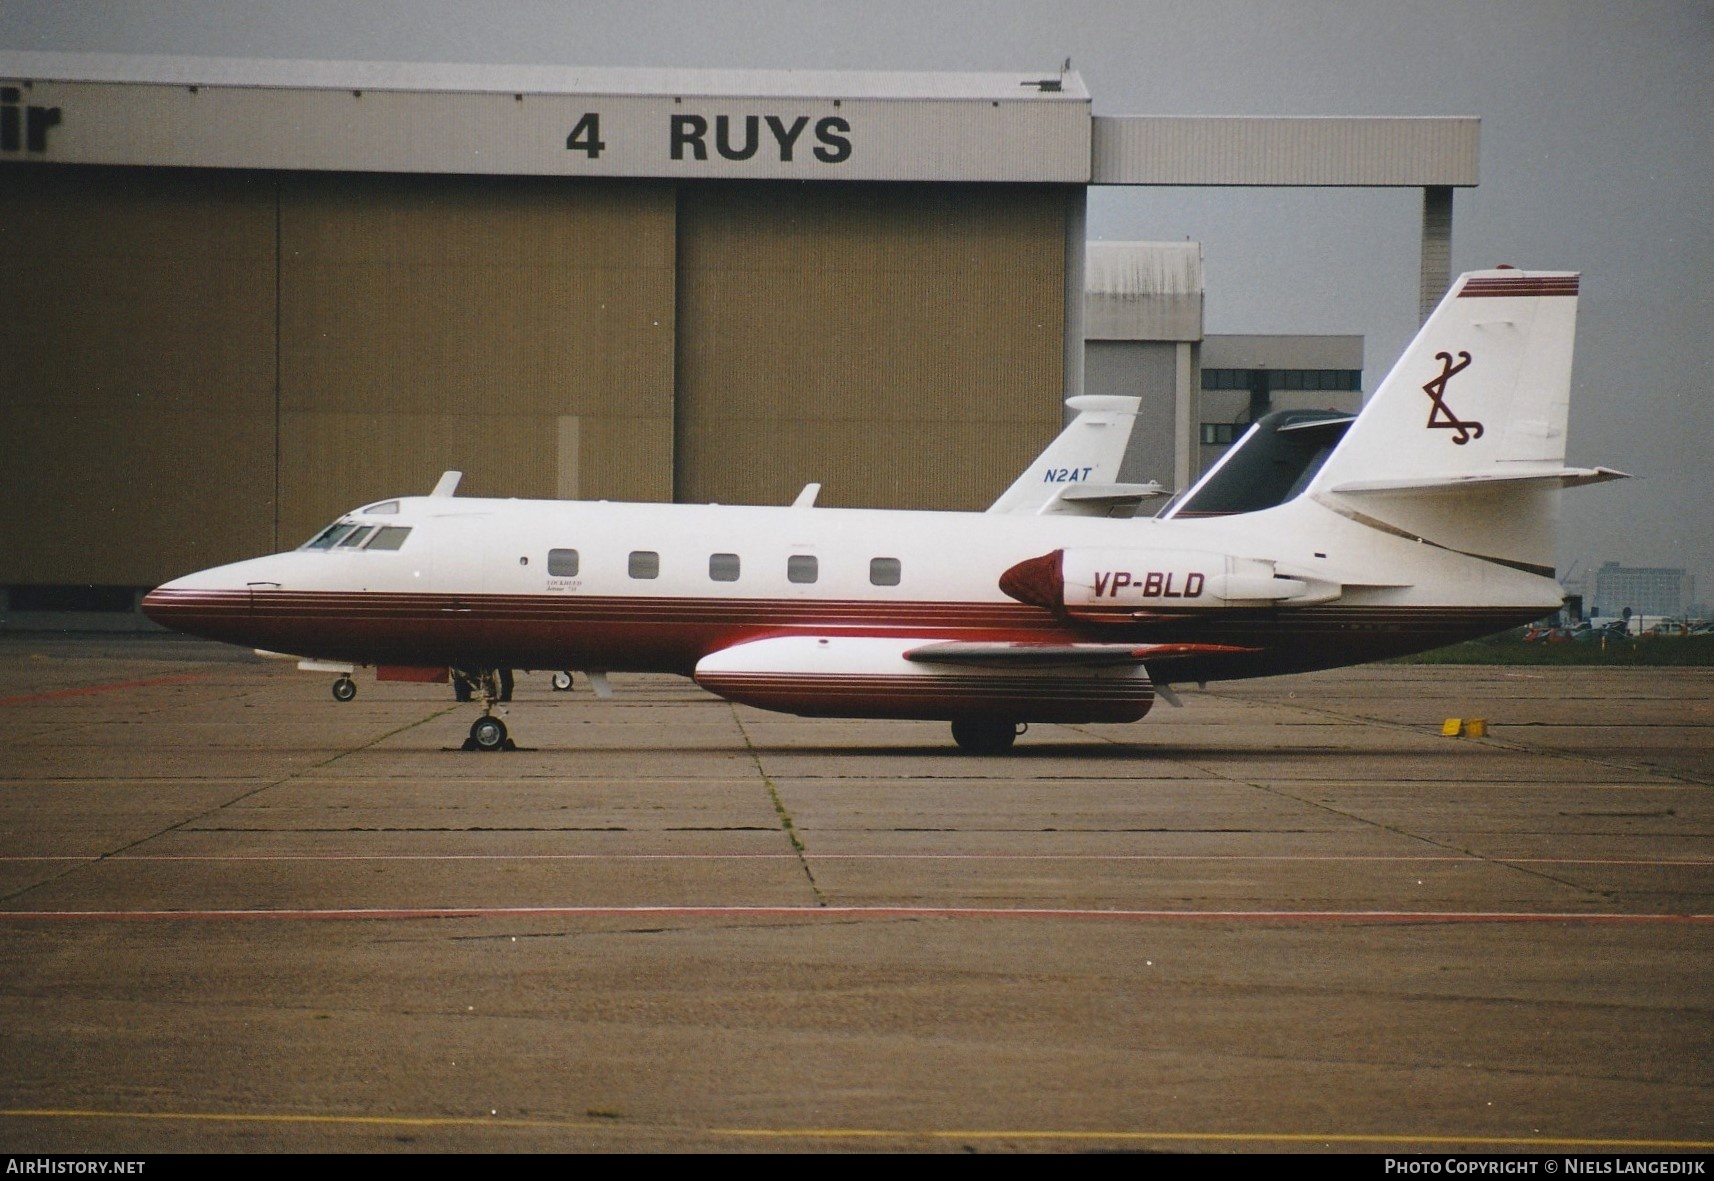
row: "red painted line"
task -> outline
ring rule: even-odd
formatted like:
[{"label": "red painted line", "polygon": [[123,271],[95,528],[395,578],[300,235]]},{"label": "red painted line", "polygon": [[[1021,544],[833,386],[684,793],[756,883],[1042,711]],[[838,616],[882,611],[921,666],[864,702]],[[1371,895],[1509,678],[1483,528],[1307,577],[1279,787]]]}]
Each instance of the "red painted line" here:
[{"label": "red painted line", "polygon": [[317,920],[488,919],[501,918],[835,918],[1063,919],[1153,921],[1403,923],[1511,923],[1536,922],[1609,924],[1714,923],[1714,914],[1676,914],[1540,912],[1280,911],[1205,911],[881,906],[855,907],[710,905],[704,906],[579,906],[505,907],[159,910],[96,911],[0,911],[0,920],[208,920],[231,919]]},{"label": "red painted line", "polygon": [[207,673],[168,676],[57,690],[0,699],[0,706],[6,706],[46,700],[58,699],[145,687],[187,683],[206,679],[212,675]]},{"label": "red painted line", "polygon": [[1483,857],[1455,855],[1307,855],[1167,854],[857,853],[744,853],[365,854],[361,853],[209,854],[21,855],[0,857],[0,864],[43,862],[202,862],[475,861],[548,861],[749,860],[876,861],[1123,862],[1342,863],[1407,864],[1615,866],[1666,868],[1714,868],[1714,859],[1535,858],[1498,855]]},{"label": "red painted line", "polygon": [[1279,854],[112,854],[76,855],[20,855],[0,858],[0,867],[25,862],[189,862],[335,862],[341,860],[433,860],[438,863],[453,860],[725,860],[957,860],[1099,862],[1243,862],[1247,864],[1375,864],[1397,866],[1627,866],[1648,869],[1714,869],[1714,859],[1638,859],[1634,857],[1453,857],[1449,855]]}]

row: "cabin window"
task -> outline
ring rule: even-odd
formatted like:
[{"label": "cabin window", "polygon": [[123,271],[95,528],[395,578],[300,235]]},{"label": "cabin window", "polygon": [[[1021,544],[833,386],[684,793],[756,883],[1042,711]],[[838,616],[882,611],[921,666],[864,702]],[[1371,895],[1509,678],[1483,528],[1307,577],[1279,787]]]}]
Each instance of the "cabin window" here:
[{"label": "cabin window", "polygon": [[729,553],[716,553],[709,556],[709,576],[712,581],[735,582],[740,578],[740,555]]},{"label": "cabin window", "polygon": [[361,526],[341,538],[338,544],[338,548],[358,548],[374,530],[374,526]]},{"label": "cabin window", "polygon": [[395,551],[400,549],[411,531],[411,527],[385,526],[378,529],[375,535],[366,548],[370,551]]},{"label": "cabin window", "polygon": [[349,522],[336,522],[325,529],[305,544],[302,548],[310,550],[323,550],[330,549],[353,530],[357,527]]},{"label": "cabin window", "polygon": [[900,559],[888,557],[871,558],[869,577],[872,584],[878,586],[896,586],[900,584],[902,568]]},{"label": "cabin window", "polygon": [[658,577],[660,565],[658,551],[633,551],[629,554],[628,569],[629,576],[634,579],[653,579]]},{"label": "cabin window", "polygon": [[804,584],[817,582],[818,576],[818,558],[813,555],[793,555],[788,558],[787,567],[787,577],[790,582]]},{"label": "cabin window", "polygon": [[574,577],[578,575],[580,562],[578,550],[565,548],[550,549],[548,556],[548,576],[553,577]]},{"label": "cabin window", "polygon": [[365,507],[359,511],[364,514],[371,515],[396,515],[399,511],[399,502],[395,500],[390,500]]}]

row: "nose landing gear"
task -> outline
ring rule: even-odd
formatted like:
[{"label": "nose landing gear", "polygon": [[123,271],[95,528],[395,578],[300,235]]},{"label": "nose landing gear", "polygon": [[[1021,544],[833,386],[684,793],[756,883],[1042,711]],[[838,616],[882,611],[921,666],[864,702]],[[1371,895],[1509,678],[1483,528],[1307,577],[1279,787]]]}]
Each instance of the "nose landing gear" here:
[{"label": "nose landing gear", "polygon": [[331,693],[334,699],[342,703],[352,701],[357,694],[357,686],[350,676],[346,674],[335,681],[331,688]]},{"label": "nose landing gear", "polygon": [[483,715],[472,724],[464,749],[483,751],[496,751],[515,748],[515,744],[509,739],[507,729],[503,721],[491,715]]},{"label": "nose landing gear", "polygon": [[507,728],[503,720],[492,713],[494,704],[511,700],[513,681],[511,670],[484,669],[474,674],[458,673],[454,684],[462,683],[471,686],[472,692],[480,691],[484,713],[473,722],[462,750],[489,752],[516,750],[516,744],[509,738]]},{"label": "nose landing gear", "polygon": [[514,672],[510,669],[468,671],[463,669],[454,668],[449,671],[455,699],[460,702],[468,702],[485,693],[486,678],[497,677],[498,691],[497,700],[501,702],[511,702],[514,689]]}]

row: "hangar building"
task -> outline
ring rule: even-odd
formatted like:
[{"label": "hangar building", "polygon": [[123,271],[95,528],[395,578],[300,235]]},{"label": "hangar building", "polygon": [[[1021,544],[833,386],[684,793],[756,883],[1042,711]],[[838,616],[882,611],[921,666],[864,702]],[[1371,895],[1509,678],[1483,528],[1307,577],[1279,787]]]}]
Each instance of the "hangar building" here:
[{"label": "hangar building", "polygon": [[1060,426],[1060,403],[1083,383],[1084,206],[1089,184],[1322,184],[1418,187],[1424,191],[1424,299],[1445,287],[1452,187],[1476,183],[1476,119],[1163,119],[1095,116],[1079,75],[660,71],[11,53],[0,55],[0,281],[10,297],[0,328],[1,579],[14,608],[89,605],[203,566],[291,546],[350,505],[429,488],[442,469],[461,468],[471,495],[783,503],[811,479],[824,483],[823,504],[977,508],[1002,489]]}]

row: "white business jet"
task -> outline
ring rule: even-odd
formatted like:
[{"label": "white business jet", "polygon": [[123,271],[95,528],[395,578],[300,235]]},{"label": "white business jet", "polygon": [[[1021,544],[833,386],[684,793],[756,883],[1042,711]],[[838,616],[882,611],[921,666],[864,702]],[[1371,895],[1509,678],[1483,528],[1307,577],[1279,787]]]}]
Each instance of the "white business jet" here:
[{"label": "white business jet", "polygon": [[297,550],[219,567],[172,581],[145,596],[143,611],[165,625],[196,635],[301,656],[306,666],[342,672],[334,695],[349,697],[351,669],[370,664],[382,679],[444,680],[449,669],[476,670],[484,698],[467,747],[496,751],[512,744],[494,711],[503,669],[583,670],[602,694],[607,671],[675,672],[734,702],[807,716],[945,720],[966,751],[1001,752],[1027,724],[1138,721],[1172,685],[1312,670],[1420,651],[1537,619],[1562,605],[1551,562],[1561,488],[1623,477],[1607,468],[1568,468],[1564,459],[1578,275],[1504,268],[1462,275],[1355,420],[1319,414],[1262,419],[1220,465],[1153,519],[1124,516],[1154,489],[1116,484],[1117,458],[1084,463],[1074,433],[1126,435],[1133,407],[1098,398],[1077,406],[1081,416],[986,514],[815,508],[813,485],[788,507],[602,503],[459,498],[450,472],[430,495],[386,500],[349,512]]}]

